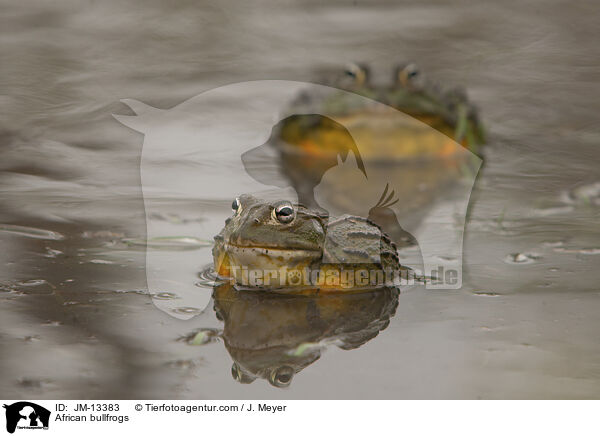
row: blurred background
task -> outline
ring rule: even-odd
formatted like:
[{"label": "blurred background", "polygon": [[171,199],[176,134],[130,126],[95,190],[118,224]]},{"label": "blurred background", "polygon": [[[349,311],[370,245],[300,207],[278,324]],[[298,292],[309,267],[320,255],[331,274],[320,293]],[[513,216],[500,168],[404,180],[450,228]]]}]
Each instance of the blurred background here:
[{"label": "blurred background", "polygon": [[[600,288],[596,280],[600,257],[599,209],[600,205],[599,44],[600,11],[594,2],[541,1],[459,2],[270,1],[232,2],[1,1],[0,6],[0,242],[0,391],[5,398],[484,398],[597,398],[600,393]],[[139,168],[143,137],[115,121],[110,114],[133,114],[119,99],[133,98],[159,108],[170,108],[208,89],[240,81],[264,79],[315,81],[314,71],[323,65],[340,65],[361,61],[385,75],[398,62],[415,61],[442,85],[465,85],[489,132],[481,170],[472,196],[464,244],[465,283],[459,291],[433,291],[418,287],[401,294],[388,328],[352,352],[328,346],[320,359],[298,373],[289,387],[279,390],[262,381],[243,385],[231,377],[232,357],[220,343],[197,347],[179,339],[195,329],[219,324],[211,309],[190,321],[178,320],[156,309],[145,290],[144,248],[128,242],[146,237]],[[158,217],[173,224],[205,220],[203,209],[190,207],[187,215]],[[199,257],[210,262],[210,247],[199,248]],[[158,298],[177,299],[177,295],[166,292]]]}]

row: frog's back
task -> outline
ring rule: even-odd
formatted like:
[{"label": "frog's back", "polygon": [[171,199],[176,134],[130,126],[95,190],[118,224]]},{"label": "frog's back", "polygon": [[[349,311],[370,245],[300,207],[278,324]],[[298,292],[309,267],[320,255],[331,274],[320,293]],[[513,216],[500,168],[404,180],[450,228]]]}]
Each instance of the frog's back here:
[{"label": "frog's back", "polygon": [[328,222],[322,260],[322,264],[370,265],[374,268],[396,270],[400,268],[396,245],[382,229],[375,223],[367,218],[349,215],[345,215],[332,219]]}]

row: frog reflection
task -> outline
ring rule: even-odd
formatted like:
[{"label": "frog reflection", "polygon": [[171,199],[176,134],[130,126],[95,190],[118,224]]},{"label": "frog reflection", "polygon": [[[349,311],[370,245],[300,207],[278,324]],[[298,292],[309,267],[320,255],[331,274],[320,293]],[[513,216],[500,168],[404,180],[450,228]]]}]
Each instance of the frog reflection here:
[{"label": "frog reflection", "polygon": [[372,339],[387,327],[397,308],[399,291],[393,287],[349,294],[328,293],[323,295],[308,290],[303,295],[248,291],[238,291],[227,284],[215,287],[213,294],[215,315],[225,323],[221,336],[228,351],[233,360],[232,375],[237,382],[248,384],[259,378],[265,379],[275,387],[288,387],[296,374],[319,359],[325,346],[334,344],[345,350],[355,349]]}]

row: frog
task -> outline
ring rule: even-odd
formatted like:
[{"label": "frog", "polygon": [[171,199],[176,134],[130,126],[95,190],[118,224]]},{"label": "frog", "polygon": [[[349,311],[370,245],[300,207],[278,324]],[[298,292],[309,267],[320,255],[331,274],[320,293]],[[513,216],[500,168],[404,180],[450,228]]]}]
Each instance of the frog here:
[{"label": "frog", "polygon": [[[362,151],[365,157],[400,159],[415,157],[431,158],[448,155],[454,150],[453,143],[440,143],[440,138],[426,129],[416,129],[411,125],[398,125],[397,120],[392,121],[390,116],[383,115],[381,107],[364,99],[356,98],[355,94],[387,105],[419,121],[452,139],[473,153],[480,153],[480,148],[486,141],[485,132],[476,107],[468,98],[466,90],[461,87],[443,87],[429,78],[415,63],[409,62],[394,66],[392,79],[382,83],[373,83],[370,67],[363,63],[352,63],[345,68],[326,72],[317,82],[348,92],[329,93],[315,92],[301,93],[290,105],[288,112],[310,108],[314,113],[325,112],[335,115],[346,125],[358,125],[359,135],[365,129],[364,136],[378,135],[373,141],[378,147],[371,146],[368,138],[360,142],[368,146]],[[287,143],[302,144],[306,142],[300,135],[292,136],[286,133],[295,129],[282,129],[281,138]],[[329,146],[325,143],[321,146],[325,151]],[[386,140],[390,142],[390,146],[385,145]]]},{"label": "frog", "polygon": [[394,70],[392,85],[384,101],[391,106],[401,111],[411,115],[453,138],[471,151],[477,153],[480,146],[486,142],[485,130],[479,116],[479,112],[476,106],[470,101],[465,88],[461,86],[444,88],[424,74],[417,64],[410,62],[403,64],[397,65]]},{"label": "frog", "polygon": [[232,202],[233,215],[226,219],[224,228],[214,237],[213,256],[215,271],[220,277],[230,279],[239,289],[254,288],[291,292],[340,292],[357,291],[389,285],[410,273],[410,269],[400,264],[396,245],[380,226],[368,218],[346,214],[333,218],[325,210],[314,209],[286,200],[266,201],[245,193]]},{"label": "frog", "polygon": [[485,132],[479,116],[477,107],[470,101],[465,88],[461,86],[449,87],[442,87],[439,83],[429,78],[415,62],[404,62],[396,65],[393,69],[392,79],[388,84],[378,85],[371,82],[371,70],[368,65],[361,63],[350,64],[328,84],[384,103],[424,122],[451,137],[472,151],[476,151],[485,141]]}]

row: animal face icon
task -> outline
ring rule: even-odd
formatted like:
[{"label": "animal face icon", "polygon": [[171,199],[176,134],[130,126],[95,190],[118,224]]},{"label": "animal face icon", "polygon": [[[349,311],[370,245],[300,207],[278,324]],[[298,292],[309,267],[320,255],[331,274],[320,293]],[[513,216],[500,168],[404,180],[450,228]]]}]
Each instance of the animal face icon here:
[{"label": "animal face icon", "polygon": [[22,401],[23,402],[17,402],[10,405],[4,405],[6,417],[6,428],[9,433],[13,434],[18,427],[48,428],[51,412],[43,407],[34,403]]}]

